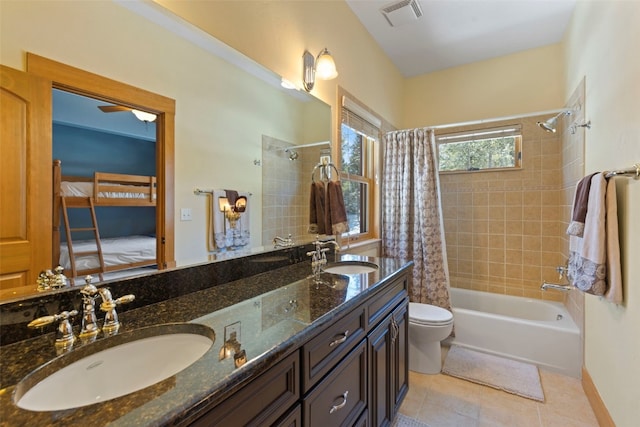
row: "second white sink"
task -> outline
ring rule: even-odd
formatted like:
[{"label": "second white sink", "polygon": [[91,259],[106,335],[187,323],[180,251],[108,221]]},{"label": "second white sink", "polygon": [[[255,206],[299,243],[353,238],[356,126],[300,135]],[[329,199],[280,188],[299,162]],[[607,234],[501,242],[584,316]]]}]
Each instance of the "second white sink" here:
[{"label": "second white sink", "polygon": [[325,267],[323,269],[324,272],[334,274],[341,274],[345,275],[354,274],[365,274],[373,272],[377,270],[378,266],[374,263],[362,261],[341,261],[335,263],[329,264]]},{"label": "second white sink", "polygon": [[214,331],[204,325],[192,324],[169,324],[140,329],[95,342],[54,360],[34,371],[18,384],[13,400],[19,408],[35,411],[51,411],[75,408],[106,401],[140,390],[173,376],[198,360],[212,347],[215,339]]}]

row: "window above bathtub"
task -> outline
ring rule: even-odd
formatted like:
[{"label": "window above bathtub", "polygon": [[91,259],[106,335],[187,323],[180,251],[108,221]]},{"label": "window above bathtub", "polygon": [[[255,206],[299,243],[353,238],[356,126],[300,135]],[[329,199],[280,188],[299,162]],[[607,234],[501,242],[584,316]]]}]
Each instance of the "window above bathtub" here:
[{"label": "window above bathtub", "polygon": [[521,146],[522,142],[521,125],[515,125],[464,131],[462,132],[436,135],[436,139],[438,150],[438,163],[440,172],[469,172],[493,170],[520,169],[521,165]]}]

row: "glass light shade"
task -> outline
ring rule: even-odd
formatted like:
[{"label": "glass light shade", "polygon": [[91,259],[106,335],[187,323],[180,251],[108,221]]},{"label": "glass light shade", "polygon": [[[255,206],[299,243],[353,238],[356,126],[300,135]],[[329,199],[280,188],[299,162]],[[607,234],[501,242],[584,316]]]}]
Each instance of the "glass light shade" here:
[{"label": "glass light shade", "polygon": [[328,50],[325,48],[318,56],[316,60],[316,77],[323,80],[328,80],[336,78],[338,74],[334,60]]},{"label": "glass light shade", "polygon": [[237,212],[245,212],[247,203],[247,201],[246,197],[242,196],[240,196],[236,201],[234,211]]},{"label": "glass light shade", "polygon": [[154,114],[138,110],[132,109],[131,111],[136,117],[138,119],[141,121],[148,122],[152,122],[156,120],[157,116]]},{"label": "glass light shade", "polygon": [[219,210],[222,212],[226,212],[224,211],[230,210],[230,206],[227,198],[225,197],[219,197]]}]

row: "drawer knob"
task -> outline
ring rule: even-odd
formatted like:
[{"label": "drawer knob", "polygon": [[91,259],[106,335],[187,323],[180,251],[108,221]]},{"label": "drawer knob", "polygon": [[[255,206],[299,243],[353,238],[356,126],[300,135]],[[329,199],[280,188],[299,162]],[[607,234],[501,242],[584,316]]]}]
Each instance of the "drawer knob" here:
[{"label": "drawer knob", "polygon": [[331,414],[343,408],[347,403],[348,390],[344,392],[342,396],[343,402],[338,405],[333,405],[329,412]]},{"label": "drawer knob", "polygon": [[329,346],[332,347],[339,344],[343,343],[346,340],[349,333],[349,330],[346,330],[342,335],[342,337],[335,340],[330,343]]}]

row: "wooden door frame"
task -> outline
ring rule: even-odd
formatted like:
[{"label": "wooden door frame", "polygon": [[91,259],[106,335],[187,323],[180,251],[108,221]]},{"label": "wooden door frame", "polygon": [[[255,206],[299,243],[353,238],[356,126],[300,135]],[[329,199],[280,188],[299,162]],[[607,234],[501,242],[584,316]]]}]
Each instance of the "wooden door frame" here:
[{"label": "wooden door frame", "polygon": [[27,72],[50,80],[54,88],[116,104],[151,112],[157,115],[156,126],[156,175],[158,187],[156,210],[156,232],[158,269],[175,267],[174,208],[174,195],[175,187],[174,178],[175,144],[174,140],[175,128],[175,100],[114,80],[27,52]]},{"label": "wooden door frame", "polygon": [[51,176],[40,166],[49,163],[52,155],[51,136],[51,101],[49,80],[0,64],[0,83],[3,100],[1,112],[3,131],[0,142],[3,158],[3,177],[12,185],[3,189],[2,200],[3,206],[0,224],[2,239],[0,243],[0,301],[28,296],[35,292],[38,272],[50,268],[51,252],[51,217],[41,214],[51,208]]}]

